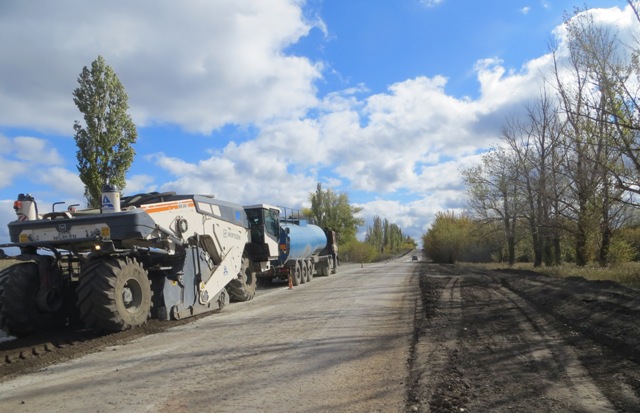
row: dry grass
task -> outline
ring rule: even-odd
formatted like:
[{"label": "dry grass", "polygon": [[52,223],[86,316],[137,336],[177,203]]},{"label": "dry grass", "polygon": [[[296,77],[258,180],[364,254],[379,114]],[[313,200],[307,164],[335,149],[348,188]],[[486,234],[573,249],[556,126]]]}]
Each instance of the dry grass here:
[{"label": "dry grass", "polygon": [[635,289],[640,289],[640,262],[628,262],[626,263],[614,264],[608,267],[603,268],[597,265],[590,265],[583,267],[579,267],[573,264],[564,264],[560,266],[550,267],[541,267],[535,268],[531,263],[517,263],[511,267],[503,263],[473,264],[468,264],[470,265],[487,269],[502,269],[511,268],[519,270],[527,270],[554,277],[581,277],[591,280],[606,280],[615,281]]}]

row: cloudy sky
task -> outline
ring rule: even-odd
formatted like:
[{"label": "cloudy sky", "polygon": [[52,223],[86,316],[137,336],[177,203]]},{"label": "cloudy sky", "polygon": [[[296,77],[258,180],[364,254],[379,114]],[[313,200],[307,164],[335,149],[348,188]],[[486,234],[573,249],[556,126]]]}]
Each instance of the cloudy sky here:
[{"label": "cloudy sky", "polygon": [[[71,99],[81,70],[101,55],[115,71],[129,95],[130,113],[139,131],[135,158],[124,195],[154,190],[213,194],[218,198],[243,204],[266,203],[292,207],[308,206],[308,197],[318,184],[348,194],[353,204],[363,207],[362,217],[382,216],[397,224],[418,241],[438,210],[463,210],[465,190],[457,171],[474,162],[495,142],[505,118],[539,93],[541,79],[550,67],[549,44],[562,41],[562,15],[586,4],[581,0],[259,0],[92,0],[1,0],[0,5],[0,35],[3,45],[0,61],[0,243],[9,241],[5,223],[14,219],[13,202],[19,193],[33,193],[41,211],[50,211],[53,202],[82,203],[83,186],[77,175],[73,123],[83,118]],[[627,31],[636,26],[624,0],[586,0],[598,20]]]}]

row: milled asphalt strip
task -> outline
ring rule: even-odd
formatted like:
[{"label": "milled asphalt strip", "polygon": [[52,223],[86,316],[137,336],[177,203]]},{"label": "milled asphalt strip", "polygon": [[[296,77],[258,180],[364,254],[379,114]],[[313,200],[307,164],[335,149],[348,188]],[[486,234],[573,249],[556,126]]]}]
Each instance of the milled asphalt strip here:
[{"label": "milled asphalt strip", "polygon": [[[461,282],[460,277],[453,276],[448,281],[441,293],[436,311],[436,315],[432,318],[425,321],[424,330],[428,330],[427,334],[419,336],[415,348],[415,358],[413,364],[418,371],[419,376],[417,386],[429,392],[426,394],[415,395],[421,398],[420,403],[428,402],[433,396],[440,376],[445,372],[450,360],[450,354],[457,349],[458,341],[458,336],[461,326],[462,311]],[[438,341],[433,340],[434,336]]]}]

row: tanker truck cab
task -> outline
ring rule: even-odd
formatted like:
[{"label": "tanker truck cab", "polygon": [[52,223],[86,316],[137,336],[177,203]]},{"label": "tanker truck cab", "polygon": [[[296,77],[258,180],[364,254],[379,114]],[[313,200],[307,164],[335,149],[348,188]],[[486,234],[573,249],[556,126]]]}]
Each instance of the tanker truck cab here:
[{"label": "tanker truck cab", "polygon": [[[280,236],[280,208],[265,204],[256,204],[258,205],[243,206],[248,219],[250,232],[250,243],[247,247],[252,257],[254,262],[268,262],[277,259],[279,254],[278,243]],[[266,268],[261,269],[266,271]]]}]

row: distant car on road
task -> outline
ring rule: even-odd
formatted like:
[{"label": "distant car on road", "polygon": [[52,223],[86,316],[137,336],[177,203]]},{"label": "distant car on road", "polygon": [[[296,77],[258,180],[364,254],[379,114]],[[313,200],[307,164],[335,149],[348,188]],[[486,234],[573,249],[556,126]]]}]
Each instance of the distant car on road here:
[{"label": "distant car on road", "polygon": [[417,255],[413,255],[412,257],[412,261],[416,261],[418,260],[418,256]]}]

